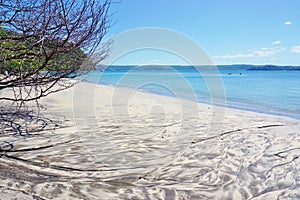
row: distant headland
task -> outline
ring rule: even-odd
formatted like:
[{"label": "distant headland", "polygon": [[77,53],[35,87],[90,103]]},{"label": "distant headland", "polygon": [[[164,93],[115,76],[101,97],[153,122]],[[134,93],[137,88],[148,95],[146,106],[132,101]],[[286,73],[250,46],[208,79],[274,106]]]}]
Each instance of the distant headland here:
[{"label": "distant headland", "polygon": [[[259,71],[300,71],[300,66],[277,65],[261,65],[241,64],[233,64],[229,65],[214,65],[220,70],[240,70]],[[187,69],[191,68],[193,70],[194,66],[184,65],[159,65],[155,64],[151,65],[133,65],[127,64],[129,65],[110,65],[109,68],[111,70],[117,70],[115,71],[133,68],[137,69],[146,70],[144,69],[151,70],[167,70],[171,68],[178,69],[182,68]],[[209,69],[214,66],[210,65],[201,65],[197,66],[194,67],[199,67],[206,69]],[[100,65],[95,69],[99,70],[103,70],[109,66],[104,65]]]}]

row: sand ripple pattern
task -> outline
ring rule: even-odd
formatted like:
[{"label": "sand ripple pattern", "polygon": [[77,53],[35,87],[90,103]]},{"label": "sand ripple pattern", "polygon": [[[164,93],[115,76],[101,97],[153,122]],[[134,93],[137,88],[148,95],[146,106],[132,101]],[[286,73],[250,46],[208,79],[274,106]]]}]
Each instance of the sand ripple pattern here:
[{"label": "sand ripple pattern", "polygon": [[[205,126],[198,127],[198,130],[182,130],[186,133],[185,138],[177,139],[176,123],[159,128],[163,131],[153,135],[150,129],[143,131],[122,132],[122,128],[116,125],[107,126],[107,121],[102,118],[103,130],[99,130],[100,134],[83,130],[82,134],[90,135],[87,137],[83,137],[86,141],[77,142],[70,142],[37,152],[26,152],[10,154],[21,159],[17,160],[10,158],[1,158],[1,196],[17,193],[20,198],[63,199],[68,197],[74,199],[197,199],[260,199],[264,198],[293,199],[299,198],[300,179],[299,171],[300,135],[290,130],[289,134],[283,134],[286,130],[286,125],[266,128],[262,128],[254,123],[251,127],[232,132],[222,136],[210,138],[202,138],[200,133]],[[71,135],[60,138],[52,138],[50,142],[63,141],[70,137],[74,137],[74,141],[78,135]],[[89,146],[89,153],[87,153],[85,144]],[[148,138],[144,136],[148,134],[152,136]],[[275,132],[270,134],[264,132]],[[114,141],[113,146],[110,140]],[[47,144],[50,141],[43,141]]]},{"label": "sand ripple pattern", "polygon": [[[300,123],[296,121],[256,114],[239,111],[233,111],[225,116],[225,120],[218,130],[212,133],[207,132],[211,125],[209,120],[210,116],[209,112],[205,112],[210,106],[206,105],[201,108],[203,120],[193,117],[187,118],[184,122],[180,121],[180,113],[172,111],[170,116],[167,112],[153,111],[149,114],[134,112],[129,116],[118,116],[117,121],[106,109],[104,104],[96,108],[96,112],[102,110],[102,115],[96,117],[87,115],[77,120],[83,120],[82,126],[75,127],[74,121],[65,121],[52,134],[46,131],[40,135],[19,140],[14,145],[14,149],[27,149],[28,145],[36,144],[36,147],[49,146],[49,148],[42,148],[37,151],[23,151],[7,152],[0,157],[0,199],[8,199],[13,196],[19,199],[285,199],[300,199],[300,131]],[[62,112],[53,108],[52,112]],[[129,106],[125,104],[119,106]]]}]

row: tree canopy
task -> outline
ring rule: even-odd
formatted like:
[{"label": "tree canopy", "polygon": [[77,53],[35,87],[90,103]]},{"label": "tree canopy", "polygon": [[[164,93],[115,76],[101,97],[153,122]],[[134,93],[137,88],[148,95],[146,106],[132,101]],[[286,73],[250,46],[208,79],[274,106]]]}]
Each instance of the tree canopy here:
[{"label": "tree canopy", "polygon": [[0,0],[0,90],[11,90],[12,96],[0,96],[0,101],[5,101],[24,102],[38,99],[52,93],[71,87],[73,83],[65,79],[77,76],[91,69],[107,56],[108,46],[106,45],[99,46],[109,27],[110,23],[108,11],[111,4],[110,0],[85,0],[81,1],[73,0]]}]

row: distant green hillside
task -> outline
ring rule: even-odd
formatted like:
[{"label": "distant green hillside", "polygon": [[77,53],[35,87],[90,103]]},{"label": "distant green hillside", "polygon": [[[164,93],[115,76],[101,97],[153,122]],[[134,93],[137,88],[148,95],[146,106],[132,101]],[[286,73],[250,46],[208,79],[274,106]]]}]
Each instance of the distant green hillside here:
[{"label": "distant green hillside", "polygon": [[[192,66],[188,66],[172,65],[140,65],[142,66],[134,65],[121,65],[123,66],[117,65],[114,65],[110,66],[98,66],[97,68],[98,70],[102,70],[107,69],[111,71],[128,70],[132,69],[139,70],[168,70],[171,68],[179,70],[183,70],[196,69]],[[277,70],[296,71],[300,71],[300,66],[286,66],[266,65],[259,65],[239,64],[236,64],[232,65],[217,65],[218,70],[253,70],[251,71],[260,70],[266,70],[264,71],[270,70],[268,71]],[[207,70],[211,69],[214,66],[206,66],[202,65],[204,66],[196,66],[202,69]]]}]

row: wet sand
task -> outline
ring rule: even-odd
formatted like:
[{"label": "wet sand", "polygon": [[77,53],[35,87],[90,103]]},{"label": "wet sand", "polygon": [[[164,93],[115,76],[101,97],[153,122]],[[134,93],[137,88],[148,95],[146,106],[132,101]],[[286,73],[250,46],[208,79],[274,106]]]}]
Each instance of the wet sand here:
[{"label": "wet sand", "polygon": [[57,125],[47,124],[48,129],[26,136],[8,135],[0,138],[1,150],[9,147],[3,147],[4,141],[13,141],[14,148],[4,153],[0,158],[0,199],[162,199],[300,199],[300,121],[289,118],[219,107],[173,98],[139,92],[124,88],[116,88],[85,83],[80,83],[73,88],[47,97],[40,102],[45,108],[40,114]]}]

